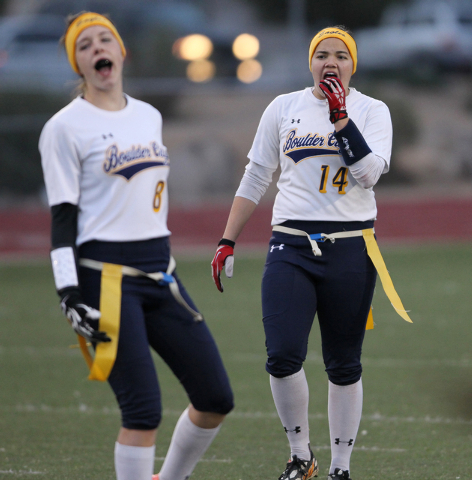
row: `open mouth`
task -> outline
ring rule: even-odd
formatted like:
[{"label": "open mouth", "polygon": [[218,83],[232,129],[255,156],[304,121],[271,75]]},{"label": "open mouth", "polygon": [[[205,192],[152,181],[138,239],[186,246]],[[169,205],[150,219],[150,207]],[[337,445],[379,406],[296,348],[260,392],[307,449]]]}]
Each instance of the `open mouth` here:
[{"label": "open mouth", "polygon": [[325,79],[327,78],[331,78],[329,77],[333,78],[337,77],[336,73],[332,72],[327,72],[324,76],[323,78]]},{"label": "open mouth", "polygon": [[101,59],[97,61],[94,68],[98,71],[103,71],[106,69],[111,69],[112,65],[112,63],[110,60],[106,59]]}]

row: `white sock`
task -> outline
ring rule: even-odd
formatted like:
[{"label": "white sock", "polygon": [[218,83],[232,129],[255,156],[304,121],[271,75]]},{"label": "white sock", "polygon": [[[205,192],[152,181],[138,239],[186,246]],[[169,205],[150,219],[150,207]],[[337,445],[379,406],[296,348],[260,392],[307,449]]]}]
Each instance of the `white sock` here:
[{"label": "white sock", "polygon": [[350,464],[350,459],[360,422],[362,413],[363,393],[362,380],[360,379],[357,383],[345,386],[338,386],[329,381],[328,408],[328,413],[331,444],[332,459],[329,474],[334,473],[334,468],[340,468],[343,470],[349,470]]},{"label": "white sock", "polygon": [[116,441],[114,455],[117,480],[150,480],[153,474],[155,450],[155,446],[147,447],[142,447],[123,445],[117,442]]},{"label": "white sock", "polygon": [[219,431],[221,426],[211,429],[207,429],[201,428],[193,424],[189,417],[187,408],[182,414],[176,425],[167,454],[159,474],[159,480],[184,480],[188,478],[194,469],[196,465],[208,448]]},{"label": "white sock", "polygon": [[308,406],[309,400],[309,390],[303,367],[298,373],[282,378],[277,378],[271,375],[270,382],[273,397],[278,414],[287,435],[291,450],[291,455],[297,455],[298,458],[305,460],[310,460],[309,441]]}]

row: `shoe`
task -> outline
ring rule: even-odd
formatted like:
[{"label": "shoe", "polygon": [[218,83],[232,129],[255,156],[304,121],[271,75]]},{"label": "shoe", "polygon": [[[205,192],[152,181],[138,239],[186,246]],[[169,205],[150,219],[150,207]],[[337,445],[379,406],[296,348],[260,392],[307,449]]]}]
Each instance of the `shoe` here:
[{"label": "shoe", "polygon": [[329,474],[328,476],[328,480],[333,480],[331,479],[338,480],[352,480],[349,475],[349,471],[347,470],[343,470],[339,468],[335,468],[335,472],[333,474]]},{"label": "shoe", "polygon": [[309,480],[318,475],[319,470],[318,463],[310,448],[311,457],[310,460],[301,460],[295,455],[289,461],[284,472],[280,476],[278,480]]},{"label": "shoe", "polygon": [[152,480],[159,480],[159,474],[155,474],[152,476]]}]

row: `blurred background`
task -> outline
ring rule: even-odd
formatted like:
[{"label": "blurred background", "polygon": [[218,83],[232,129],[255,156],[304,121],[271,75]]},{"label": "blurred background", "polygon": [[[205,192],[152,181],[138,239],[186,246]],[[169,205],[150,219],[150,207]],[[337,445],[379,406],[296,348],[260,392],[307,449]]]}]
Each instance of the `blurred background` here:
[{"label": "blurred background", "polygon": [[[178,237],[180,226],[192,219],[207,223],[210,209],[223,212],[214,223],[217,232],[204,227],[213,244],[223,230],[225,218],[244,169],[261,114],[275,96],[312,85],[307,63],[308,44],[315,33],[326,26],[343,24],[352,30],[358,44],[359,64],[351,85],[366,94],[382,100],[390,107],[394,129],[394,141],[391,171],[380,180],[376,190],[379,202],[409,202],[403,213],[407,214],[414,200],[433,200],[429,213],[437,222],[438,200],[459,198],[462,207],[448,206],[443,220],[455,220],[472,238],[472,225],[464,227],[464,215],[471,218],[472,169],[472,1],[464,0],[207,0],[0,0],[0,254],[20,248],[47,251],[49,245],[47,208],[38,149],[39,134],[45,122],[73,98],[77,80],[58,41],[64,31],[64,16],[84,10],[108,13],[119,29],[128,50],[125,69],[125,92],[153,104],[164,116],[164,138],[172,163],[169,185],[171,200],[171,228]],[[273,184],[261,203],[260,214],[268,221],[275,188]],[[425,227],[414,218],[411,226]],[[428,223],[425,212],[419,218]],[[400,229],[406,225],[397,218]]]}]

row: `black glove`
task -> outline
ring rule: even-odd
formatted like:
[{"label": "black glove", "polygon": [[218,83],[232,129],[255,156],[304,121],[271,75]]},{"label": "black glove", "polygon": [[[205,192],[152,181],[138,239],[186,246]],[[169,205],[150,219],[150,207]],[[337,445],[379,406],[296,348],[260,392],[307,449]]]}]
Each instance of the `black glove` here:
[{"label": "black glove", "polygon": [[94,329],[90,323],[90,321],[95,321],[99,320],[101,313],[97,310],[83,303],[79,289],[66,289],[61,296],[61,307],[63,312],[71,324],[72,327],[77,334],[83,337],[88,341],[97,343],[102,342],[110,342],[111,340],[105,333]]}]

